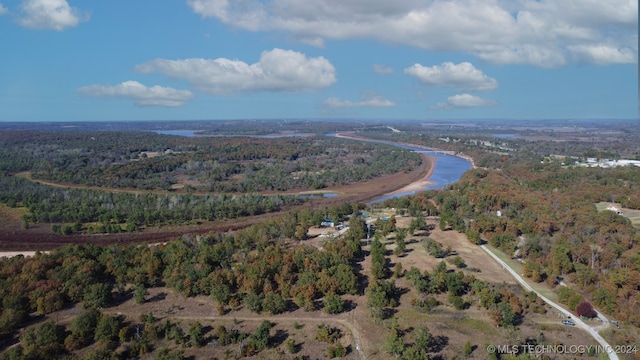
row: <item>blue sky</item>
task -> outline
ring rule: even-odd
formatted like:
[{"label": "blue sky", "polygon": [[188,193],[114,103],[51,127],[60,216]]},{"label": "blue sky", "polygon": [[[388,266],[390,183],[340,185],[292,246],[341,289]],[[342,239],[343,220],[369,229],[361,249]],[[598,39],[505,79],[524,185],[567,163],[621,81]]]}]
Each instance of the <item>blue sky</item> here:
[{"label": "blue sky", "polygon": [[638,119],[638,0],[629,0],[307,0],[179,0],[162,2],[147,0],[0,0],[0,121],[84,121],[288,118],[457,119],[491,118],[502,119]]}]

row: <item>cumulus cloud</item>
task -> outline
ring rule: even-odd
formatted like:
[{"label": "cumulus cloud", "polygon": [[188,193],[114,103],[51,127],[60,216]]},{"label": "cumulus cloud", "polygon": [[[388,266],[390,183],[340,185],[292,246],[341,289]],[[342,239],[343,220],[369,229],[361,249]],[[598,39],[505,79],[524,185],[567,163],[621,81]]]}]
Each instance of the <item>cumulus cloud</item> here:
[{"label": "cumulus cloud", "polygon": [[374,64],[373,67],[373,71],[376,73],[386,75],[386,74],[390,74],[394,72],[394,70],[393,68],[384,66],[385,65]]},{"label": "cumulus cloud", "polygon": [[[433,0],[427,1],[415,0],[399,1],[377,0],[344,0],[337,2],[330,0],[299,1],[295,0],[186,0],[194,12],[206,18],[213,18],[233,27],[250,31],[275,31],[289,33],[293,39],[323,47],[325,39],[368,39],[413,46],[430,50],[467,52],[491,62],[501,64],[530,64],[542,67],[559,67],[581,56],[580,49],[610,42],[610,47],[620,49],[629,48],[634,54],[632,61],[637,61],[638,0],[592,0],[570,1],[546,0]],[[621,61],[615,57],[593,58],[597,64]]]},{"label": "cumulus cloud", "polygon": [[22,16],[18,21],[22,26],[35,29],[45,29],[61,31],[69,27],[77,26],[80,22],[88,19],[89,15],[71,7],[66,0],[24,0],[21,5]]},{"label": "cumulus cloud", "polygon": [[421,84],[426,86],[445,87],[453,87],[461,90],[478,91],[486,91],[498,88],[498,82],[494,79],[486,75],[481,71],[477,69],[469,62],[463,62],[459,64],[455,64],[451,62],[446,62],[439,65],[428,67],[418,64],[408,67],[403,71],[407,74],[416,77]]},{"label": "cumulus cloud", "polygon": [[328,60],[323,57],[310,58],[299,52],[277,49],[262,53],[258,62],[253,64],[248,64],[242,61],[223,58],[213,59],[199,59],[195,58],[179,60],[156,59],[136,66],[136,71],[144,73],[158,72],[173,78],[186,80],[195,87],[204,92],[217,95],[227,95],[244,91],[308,91],[329,86],[336,82],[335,68]]},{"label": "cumulus cloud", "polygon": [[330,108],[335,109],[344,108],[367,107],[392,107],[396,105],[394,102],[385,99],[377,95],[369,95],[364,97],[364,99],[360,101],[354,102],[347,100],[341,100],[335,97],[331,97],[325,100],[325,105]]},{"label": "cumulus cloud", "polygon": [[9,11],[8,10],[6,7],[5,8],[1,2],[0,4],[0,16],[5,14]]},{"label": "cumulus cloud", "polygon": [[483,98],[465,93],[466,94],[461,94],[455,95],[448,97],[447,102],[442,103],[438,103],[431,107],[433,109],[445,109],[462,108],[466,108],[484,106],[491,106],[496,105],[496,101],[484,99]]},{"label": "cumulus cloud", "polygon": [[139,106],[155,106],[178,107],[183,105],[194,96],[190,91],[184,90],[178,90],[173,88],[157,86],[148,87],[136,81],[127,81],[114,86],[92,85],[79,88],[77,91],[84,95],[94,97],[109,97],[130,98]]},{"label": "cumulus cloud", "polygon": [[605,44],[598,44],[594,45],[581,45],[571,46],[570,49],[576,59],[585,62],[600,65],[614,64],[633,63],[636,61],[637,54],[638,53],[627,47],[619,48]]}]

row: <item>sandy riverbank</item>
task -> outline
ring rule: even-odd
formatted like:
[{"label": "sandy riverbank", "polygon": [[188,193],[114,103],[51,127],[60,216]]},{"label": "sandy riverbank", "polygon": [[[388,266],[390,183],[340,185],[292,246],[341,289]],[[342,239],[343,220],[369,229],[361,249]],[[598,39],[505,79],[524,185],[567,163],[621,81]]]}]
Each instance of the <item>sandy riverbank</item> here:
[{"label": "sandy riverbank", "polygon": [[436,165],[436,159],[433,157],[424,155],[423,161],[427,161],[429,162],[428,166],[429,168],[426,174],[420,180],[416,181],[388,194],[389,195],[394,195],[403,193],[418,192],[423,191],[429,186],[434,184],[430,179]]}]

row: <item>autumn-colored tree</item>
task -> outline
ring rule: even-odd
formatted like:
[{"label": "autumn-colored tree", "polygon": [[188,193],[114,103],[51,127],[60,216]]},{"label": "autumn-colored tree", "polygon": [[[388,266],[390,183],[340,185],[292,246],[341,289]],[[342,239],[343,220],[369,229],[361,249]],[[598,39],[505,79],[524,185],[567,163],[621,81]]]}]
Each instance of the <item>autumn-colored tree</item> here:
[{"label": "autumn-colored tree", "polygon": [[575,310],[577,315],[582,317],[593,318],[597,316],[597,313],[593,307],[589,302],[583,301],[576,306],[576,310]]}]

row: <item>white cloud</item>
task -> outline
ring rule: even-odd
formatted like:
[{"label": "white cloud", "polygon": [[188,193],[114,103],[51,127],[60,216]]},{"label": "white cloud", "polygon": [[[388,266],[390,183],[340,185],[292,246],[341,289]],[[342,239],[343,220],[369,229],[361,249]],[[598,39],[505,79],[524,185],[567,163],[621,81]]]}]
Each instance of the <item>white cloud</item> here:
[{"label": "white cloud", "polygon": [[618,48],[605,44],[601,44],[599,45],[581,45],[571,46],[570,49],[576,59],[589,63],[593,63],[599,65],[603,65],[621,63],[636,63],[637,53],[634,53],[632,49],[628,48]]},{"label": "white cloud", "polygon": [[136,66],[135,70],[144,73],[158,72],[173,78],[186,80],[201,91],[217,95],[226,95],[244,91],[308,91],[329,86],[336,82],[335,67],[324,57],[309,58],[301,53],[288,50],[274,49],[262,53],[259,62],[252,64],[248,64],[242,61],[223,58],[213,59],[198,59],[194,58],[181,60],[156,59]]},{"label": "white cloud", "polygon": [[24,0],[21,5],[22,16],[18,21],[21,25],[30,28],[38,29],[63,30],[69,27],[73,27],[79,24],[79,22],[87,20],[90,15],[84,14],[79,10],[70,6],[66,0]]},{"label": "white cloud", "polygon": [[373,67],[373,71],[379,74],[384,74],[382,75],[390,74],[394,72],[394,70],[393,68],[384,66],[385,65],[374,64]]},{"label": "white cloud", "polygon": [[369,95],[364,97],[363,101],[354,102],[347,100],[341,100],[335,97],[331,97],[325,100],[325,105],[330,108],[336,109],[341,108],[368,107],[392,107],[396,105],[394,102],[385,99],[377,95]]},{"label": "white cloud", "polygon": [[0,15],[4,15],[4,14],[8,13],[8,9],[6,7],[5,8],[1,2],[0,5]]},{"label": "white cloud", "polygon": [[190,91],[184,90],[179,90],[168,87],[155,86],[149,87],[135,81],[127,81],[120,84],[113,86],[93,85],[82,87],[76,90],[81,94],[93,97],[112,97],[129,98],[133,100],[137,106],[156,106],[177,107],[183,105],[194,96]]},{"label": "white cloud", "polygon": [[455,64],[450,62],[446,62],[439,65],[428,67],[418,64],[408,67],[403,71],[407,74],[416,77],[421,84],[426,86],[447,87],[453,87],[461,90],[480,91],[486,91],[498,88],[498,82],[494,79],[486,75],[481,71],[475,68],[471,63],[465,62],[459,64]]},{"label": "white cloud", "polygon": [[448,97],[447,102],[443,103],[438,103],[431,107],[433,109],[443,109],[464,108],[484,106],[491,106],[496,105],[496,101],[484,99],[483,98],[465,93],[466,94],[461,94],[455,95]]},{"label": "white cloud", "polygon": [[[575,58],[573,50],[577,47],[591,47],[608,42],[612,48],[629,48],[634,54],[633,60],[637,61],[638,0],[477,0],[413,0],[399,1],[377,0],[342,0],[338,2],[331,0],[300,1],[292,0],[186,0],[194,12],[204,17],[216,19],[232,27],[252,31],[285,31],[294,39],[323,47],[326,39],[372,39],[389,43],[408,45],[430,50],[466,52],[497,64],[530,64],[542,67],[556,67],[564,65]],[[617,59],[606,57],[595,62]]]}]

